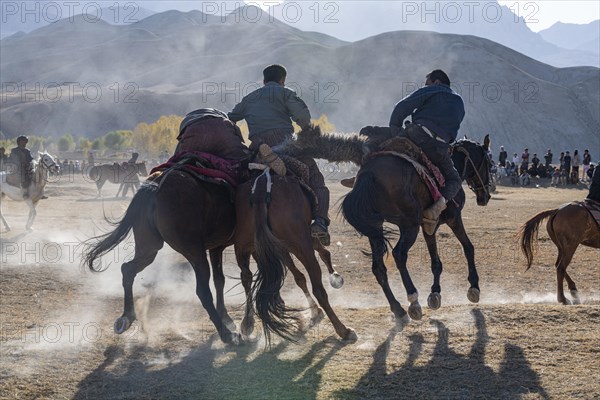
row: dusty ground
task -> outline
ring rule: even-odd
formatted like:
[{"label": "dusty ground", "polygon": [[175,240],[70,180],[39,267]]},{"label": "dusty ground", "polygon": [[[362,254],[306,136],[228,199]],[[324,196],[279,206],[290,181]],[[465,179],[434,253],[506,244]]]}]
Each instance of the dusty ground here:
[{"label": "dusty ground", "polygon": [[[437,236],[445,271],[442,277],[443,307],[435,312],[425,307],[423,321],[411,322],[402,332],[395,331],[385,299],[370,271],[370,261],[360,253],[368,244],[338,217],[333,224],[333,260],[346,282],[340,291],[327,287],[336,312],[345,323],[355,329],[360,339],[354,344],[341,345],[327,320],[307,332],[297,344],[278,340],[267,350],[261,340],[238,348],[221,344],[195,294],[191,271],[171,249],[163,249],[158,258],[135,282],[136,305],[141,321],[120,337],[112,333],[113,320],[123,312],[119,265],[132,254],[131,240],[121,245],[105,262],[112,265],[100,275],[82,271],[79,265],[80,242],[109,228],[102,215],[120,217],[130,200],[96,199],[94,185],[79,178],[51,183],[47,190],[50,199],[40,202],[33,233],[24,233],[26,209],[23,203],[3,201],[3,212],[14,230],[1,236],[0,315],[0,398],[75,398],[79,399],[136,398],[268,399],[365,398],[527,398],[600,398],[600,251],[581,247],[568,270],[578,285],[584,305],[566,307],[556,304],[554,263],[556,251],[543,230],[534,268],[526,271],[513,236],[525,220],[542,210],[585,197],[586,191],[569,189],[500,187],[487,207],[477,207],[470,192],[464,214],[465,225],[475,245],[481,288],[481,304],[467,303],[466,263],[459,244],[445,226]],[[431,279],[429,259],[421,237],[409,256],[409,268],[425,305]],[[242,297],[232,251],[226,253],[228,283],[227,304],[238,325],[241,319]],[[300,291],[288,281],[284,297],[289,304],[306,305]],[[397,271],[390,265],[391,283],[399,300],[407,304]],[[347,190],[331,180],[332,197],[337,200]],[[115,193],[118,187],[106,185],[104,195]]]}]

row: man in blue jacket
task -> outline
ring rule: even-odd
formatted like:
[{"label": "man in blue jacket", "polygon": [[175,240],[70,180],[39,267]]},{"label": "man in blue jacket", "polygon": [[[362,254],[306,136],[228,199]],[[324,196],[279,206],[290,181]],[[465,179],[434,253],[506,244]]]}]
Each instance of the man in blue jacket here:
[{"label": "man in blue jacket", "polygon": [[[423,229],[428,234],[433,234],[440,214],[446,207],[446,202],[456,196],[461,187],[462,181],[452,162],[450,151],[450,143],[455,140],[461,123],[465,114],[464,103],[460,95],[450,88],[450,80],[445,72],[439,69],[433,71],[426,76],[425,87],[417,90],[406,97],[396,104],[390,119],[390,127],[392,132],[408,138],[420,147],[431,161],[439,168],[445,179],[445,187],[441,188],[442,197],[430,207],[423,211]],[[411,123],[402,129],[403,123],[407,116],[411,116]]]}]

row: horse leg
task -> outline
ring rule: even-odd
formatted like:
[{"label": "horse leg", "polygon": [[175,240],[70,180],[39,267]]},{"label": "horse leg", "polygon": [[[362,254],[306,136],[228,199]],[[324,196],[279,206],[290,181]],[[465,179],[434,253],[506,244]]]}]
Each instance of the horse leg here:
[{"label": "horse leg", "polygon": [[468,264],[468,279],[470,286],[467,295],[468,300],[474,303],[478,303],[480,298],[479,279],[475,263],[474,251],[474,247],[467,234],[464,228],[464,224],[459,216],[453,220],[448,222],[448,226],[450,227],[454,234],[461,244]]},{"label": "horse leg", "polygon": [[411,279],[406,265],[409,250],[415,242],[419,231],[419,225],[415,224],[408,226],[400,227],[400,238],[392,252],[394,259],[399,270],[405,288],[407,293],[408,300],[410,304],[408,311],[409,316],[414,320],[420,320],[422,317],[422,310],[418,300],[418,292]]},{"label": "horse leg", "polygon": [[285,264],[291,272],[298,287],[300,287],[304,294],[308,302],[311,313],[311,319],[309,325],[311,327],[319,323],[323,319],[324,315],[323,311],[316,303],[311,296],[307,286],[306,278],[302,273],[296,266],[293,261],[292,257],[288,253],[284,258]]},{"label": "horse leg", "polygon": [[329,251],[322,245],[318,239],[314,238],[313,241],[313,247],[318,253],[320,258],[325,264],[327,268],[330,275],[329,278],[330,284],[333,288],[338,289],[342,287],[344,283],[344,279],[333,267],[331,259],[331,255]]},{"label": "horse leg", "polygon": [[214,305],[212,295],[209,284],[210,278],[210,266],[204,249],[196,249],[196,254],[186,256],[193,267],[196,277],[196,293],[205,309],[208,313],[211,320],[215,326],[223,343],[240,344],[241,340],[240,335],[230,330],[223,322],[219,313]]},{"label": "horse leg", "polygon": [[[339,319],[329,304],[327,293],[322,283],[322,274],[320,266],[315,256],[311,240],[303,240],[299,245],[296,253],[294,253],[299,260],[305,267],[309,275],[313,294],[331,321],[337,334],[341,337],[343,341],[348,341],[352,342],[357,340],[357,336],[354,330],[345,326]],[[310,234],[307,232],[305,237],[309,238]]]},{"label": "horse leg", "polygon": [[34,204],[31,199],[30,199],[25,200],[25,201],[29,208],[29,214],[25,229],[28,231],[31,231],[34,220],[36,218],[37,212]]},{"label": "horse leg", "polygon": [[1,208],[1,197],[4,195],[0,193],[0,219],[1,219],[4,226],[5,227],[7,232],[11,230],[10,226],[9,225],[5,219],[2,213]]},{"label": "horse leg", "polygon": [[384,257],[386,244],[384,241],[374,240],[369,238],[372,254],[372,271],[383,291],[387,299],[397,324],[402,325],[409,321],[407,313],[395,297],[389,286],[387,274],[387,269],[385,265],[383,257]]},{"label": "horse leg", "polygon": [[429,235],[424,232],[423,233],[426,242],[431,261],[431,268],[434,280],[431,288],[431,292],[428,298],[428,307],[435,310],[440,308],[441,304],[441,293],[440,278],[443,268],[443,266],[438,254],[437,243],[435,235]]},{"label": "horse leg", "polygon": [[133,285],[136,275],[153,262],[158,252],[163,246],[162,239],[156,238],[150,238],[148,241],[136,240],[135,252],[134,259],[121,265],[122,279],[122,283],[124,290],[124,311],[121,317],[116,320],[114,324],[114,330],[116,334],[121,334],[127,330],[136,319],[136,316],[133,297]]},{"label": "horse leg", "polygon": [[209,250],[210,263],[214,274],[213,279],[216,291],[217,306],[217,310],[221,316],[221,320],[228,326],[230,330],[235,330],[235,323],[228,314],[224,302],[224,293],[225,278],[223,272],[223,263],[222,265],[224,246]]},{"label": "horse leg", "polygon": [[[574,246],[569,246],[559,247],[559,254],[556,261],[557,281],[557,301],[565,305],[569,305],[572,303],[564,296],[564,279],[567,275],[566,270],[571,261],[577,247],[578,243]],[[579,302],[579,300],[574,282],[569,278],[567,281],[572,294],[575,292],[574,300]]]},{"label": "horse leg", "polygon": [[581,300],[578,293],[575,282],[574,282],[566,271],[566,267],[565,270],[565,279],[567,282],[570,293],[572,298],[573,304],[581,304]]},{"label": "horse leg", "polygon": [[241,334],[247,337],[253,332],[255,324],[253,309],[252,292],[251,294],[252,280],[253,276],[250,267],[250,253],[241,251],[237,246],[235,250],[237,263],[241,271],[241,280],[246,296],[246,301],[245,314],[240,327]]}]

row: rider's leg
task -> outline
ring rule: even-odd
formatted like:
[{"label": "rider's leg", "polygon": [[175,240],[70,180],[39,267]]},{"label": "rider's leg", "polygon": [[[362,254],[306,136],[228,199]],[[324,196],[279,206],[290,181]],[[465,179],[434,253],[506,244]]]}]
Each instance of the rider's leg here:
[{"label": "rider's leg", "polygon": [[328,230],[328,228],[330,221],[328,214],[330,197],[329,189],[325,186],[325,180],[316,163],[314,159],[306,157],[301,159],[302,162],[306,164],[309,169],[309,184],[312,190],[314,191],[317,198],[318,206],[314,216],[314,221],[311,227],[311,232],[312,236],[318,238],[321,243],[325,246],[329,246],[330,242],[330,236]]}]

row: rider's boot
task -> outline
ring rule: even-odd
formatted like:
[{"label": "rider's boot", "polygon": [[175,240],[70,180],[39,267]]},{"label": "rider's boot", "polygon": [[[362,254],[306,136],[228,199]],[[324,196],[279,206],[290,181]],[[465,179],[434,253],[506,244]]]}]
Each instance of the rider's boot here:
[{"label": "rider's boot", "polygon": [[444,197],[440,197],[432,206],[428,208],[423,211],[423,231],[429,235],[432,235],[435,231],[436,226],[437,226],[440,214],[446,209],[446,200]]},{"label": "rider's boot", "polygon": [[330,246],[330,235],[328,231],[329,221],[328,215],[329,203],[329,191],[324,185],[323,187],[314,189],[317,198],[318,208],[316,212],[315,211],[314,221],[311,226],[311,235],[319,240],[323,246]]},{"label": "rider's boot", "polygon": [[281,176],[285,176],[287,171],[284,161],[266,144],[264,143],[259,146],[258,151],[260,157],[260,161],[266,165],[273,170],[276,174]]}]

